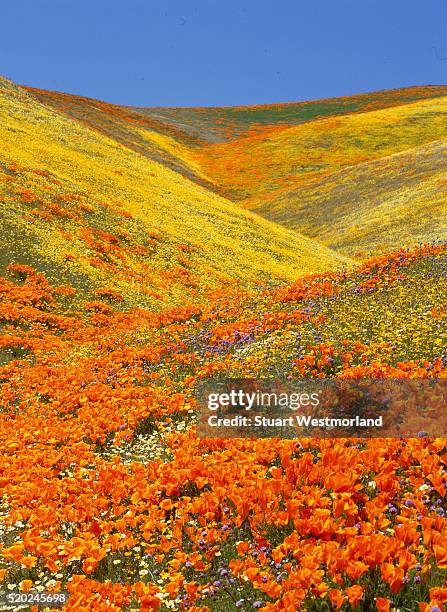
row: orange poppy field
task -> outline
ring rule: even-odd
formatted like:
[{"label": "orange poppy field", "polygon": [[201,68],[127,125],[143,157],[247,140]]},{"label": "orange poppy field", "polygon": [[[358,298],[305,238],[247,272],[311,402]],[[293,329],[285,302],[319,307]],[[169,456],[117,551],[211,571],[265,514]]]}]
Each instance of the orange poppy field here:
[{"label": "orange poppy field", "polygon": [[[447,379],[447,87],[420,87],[294,104],[206,109],[148,109],[123,107],[85,98],[23,87],[0,77],[0,328],[0,592],[68,592],[67,610],[295,611],[358,610],[438,612],[447,608],[447,438],[427,437],[423,418],[414,413],[417,438],[208,439],[197,436],[197,384],[217,376],[226,379]],[[433,409],[443,413],[447,399],[442,393]]]}]

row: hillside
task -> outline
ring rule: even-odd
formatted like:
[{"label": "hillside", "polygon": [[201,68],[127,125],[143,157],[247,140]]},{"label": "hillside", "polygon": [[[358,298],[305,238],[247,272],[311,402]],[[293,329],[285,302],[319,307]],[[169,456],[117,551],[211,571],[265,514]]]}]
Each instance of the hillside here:
[{"label": "hillside", "polygon": [[26,87],[25,90],[45,105],[70,118],[109,137],[132,150],[177,172],[208,188],[215,188],[212,182],[208,181],[192,158],[190,149],[200,145],[201,141],[194,138],[186,132],[172,126],[167,122],[160,121],[141,113],[135,108],[128,108],[85,97],[49,91]]},{"label": "hillside", "polygon": [[202,292],[236,281],[247,283],[273,278],[286,279],[345,265],[346,260],[314,242],[248,211],[244,211],[182,175],[104,134],[39,102],[34,96],[4,80],[0,84],[0,137],[2,145],[0,153],[2,214],[2,244],[0,257],[3,266],[13,262],[31,265],[62,282],[74,283],[82,292],[112,287],[130,299],[130,304],[149,304],[157,306],[166,299],[168,303],[197,298]]},{"label": "hillside", "polygon": [[275,191],[283,191],[305,184],[317,177],[328,175],[345,167],[380,158],[447,137],[447,97],[440,97],[386,109],[335,117],[324,118],[291,127],[272,127],[260,134],[242,137],[230,142],[208,145],[197,151],[197,158],[205,174],[222,187],[231,198],[250,206],[264,199],[271,199]]},{"label": "hillside", "polygon": [[[62,609],[95,612],[142,610],[270,612],[304,610],[415,610],[437,612],[447,603],[447,452],[446,433],[447,363],[446,104],[439,87],[380,93],[351,99],[270,109],[191,111],[191,121],[155,110],[128,109],[80,97],[26,89],[0,78],[0,606],[4,593],[24,595],[53,590]],[[215,378],[282,381],[299,389],[304,379],[344,379],[348,406],[378,413],[375,395],[364,395],[361,407],[349,390],[349,379],[424,379],[434,391],[430,396],[398,397],[397,414],[382,397],[379,408],[391,437],[339,438],[330,427],[324,437],[264,438],[264,427],[257,437],[199,437],[198,389]],[[361,264],[321,244],[320,240],[356,257],[388,249]],[[411,249],[400,246],[427,239],[431,242]]]},{"label": "hillside", "polygon": [[[428,409],[405,410],[417,436],[388,438],[205,439],[197,437],[196,384],[219,373],[224,379],[243,376],[260,380],[285,376],[291,382],[306,378],[447,378],[447,245],[399,252],[372,260],[350,274],[325,274],[261,292],[230,289],[213,303],[187,306],[158,314],[142,309],[120,313],[111,307],[86,316],[64,311],[62,294],[39,274],[15,270],[12,278],[0,279],[0,319],[5,328],[0,348],[0,484],[5,493],[0,508],[0,581],[19,590],[53,583],[71,597],[66,609],[101,610],[225,610],[262,611],[332,609],[387,610],[390,599],[402,610],[431,609],[446,601],[447,465],[446,439],[428,435],[426,413],[438,432],[445,432],[445,386]],[[387,417],[399,428],[394,411]]]},{"label": "hillside", "polygon": [[288,104],[192,109],[128,108],[77,96],[27,88],[28,93],[58,114],[70,118],[151,161],[159,163],[206,189],[209,197],[218,194],[286,228],[314,239],[342,254],[362,258],[404,246],[411,247],[420,242],[435,240],[445,234],[446,214],[443,172],[443,141],[447,136],[447,86],[406,88],[347,97]]},{"label": "hillside", "polygon": [[446,160],[447,124],[447,98],[443,96],[384,109],[335,117],[321,118],[293,127],[270,127],[259,133],[241,137],[227,142],[207,145],[195,151],[196,158],[205,173],[233,200],[267,218],[315,239],[345,255],[363,258],[403,247],[412,247],[421,242],[437,240],[447,236]]},{"label": "hillside", "polygon": [[376,160],[347,167],[321,178],[316,178],[301,186],[278,194],[254,207],[261,215],[318,240],[344,254],[361,257],[390,251],[397,245],[408,247],[426,241],[435,241],[447,236],[447,139],[445,139]]}]

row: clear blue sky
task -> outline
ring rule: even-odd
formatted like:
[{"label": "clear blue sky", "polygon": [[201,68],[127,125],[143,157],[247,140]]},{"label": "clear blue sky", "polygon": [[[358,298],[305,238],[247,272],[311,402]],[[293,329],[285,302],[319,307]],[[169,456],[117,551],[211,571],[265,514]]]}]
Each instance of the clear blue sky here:
[{"label": "clear blue sky", "polygon": [[1,4],[0,73],[22,84],[80,94],[116,103],[151,106],[205,106],[262,103],[321,98],[403,86],[447,83],[447,0],[101,0],[5,0]]}]

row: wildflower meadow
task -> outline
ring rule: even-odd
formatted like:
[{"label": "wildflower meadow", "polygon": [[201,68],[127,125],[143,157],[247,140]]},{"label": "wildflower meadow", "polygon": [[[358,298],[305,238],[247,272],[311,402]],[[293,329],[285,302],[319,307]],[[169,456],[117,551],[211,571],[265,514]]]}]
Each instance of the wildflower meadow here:
[{"label": "wildflower meadow", "polygon": [[[296,611],[357,610],[438,612],[447,605],[447,438],[425,436],[423,417],[415,424],[422,435],[412,438],[203,439],[197,436],[197,384],[210,378],[296,379],[356,378],[447,379],[447,168],[445,155],[447,88],[426,87],[300,104],[219,109],[135,109],[23,87],[0,78],[0,201],[1,205],[0,292],[0,592],[67,593],[64,610]],[[439,396],[437,409],[445,409],[447,397]],[[21,609],[45,609],[31,602]]]}]

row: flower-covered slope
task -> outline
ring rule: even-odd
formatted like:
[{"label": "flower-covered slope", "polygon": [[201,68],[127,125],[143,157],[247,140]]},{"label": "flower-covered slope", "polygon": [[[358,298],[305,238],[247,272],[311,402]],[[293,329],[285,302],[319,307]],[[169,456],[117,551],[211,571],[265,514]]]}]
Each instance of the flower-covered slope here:
[{"label": "flower-covered slope", "polygon": [[447,449],[445,439],[381,440],[198,440],[195,434],[194,391],[197,381],[213,373],[262,377],[266,374],[321,377],[380,376],[435,378],[447,376],[447,254],[445,244],[375,258],[353,273],[335,273],[303,278],[292,284],[216,294],[212,303],[176,308],[156,314],[141,308],[121,312],[119,298],[113,291],[96,293],[76,311],[67,309],[67,298],[74,288],[54,285],[30,267],[11,265],[1,283],[0,452],[1,522],[0,579],[7,589],[69,590],[69,609],[97,610],[287,610],[428,610],[447,603]]},{"label": "flower-covered slope", "polygon": [[447,138],[447,96],[430,99],[379,110],[316,119],[296,126],[271,127],[261,133],[241,137],[233,141],[208,145],[199,150],[197,154],[205,173],[219,184],[235,199],[249,206],[265,197],[270,200],[274,191],[282,191],[303,185],[316,178],[322,178],[344,168],[404,151],[442,139]]},{"label": "flower-covered slope", "polygon": [[445,162],[447,87],[414,87],[318,101],[285,104],[199,109],[157,109],[127,108],[77,96],[26,88],[34,98],[145,157],[172,169],[212,192],[221,194],[273,221],[310,237],[346,255],[364,258],[377,253],[432,240],[446,232]]},{"label": "flower-covered slope", "polygon": [[[447,605],[447,440],[423,437],[424,421],[416,411],[408,412],[422,437],[414,439],[198,440],[195,393],[198,383],[209,376],[270,378],[447,378],[447,247],[442,225],[428,227],[432,243],[376,256],[354,269],[337,269],[352,262],[205,189],[206,173],[200,165],[203,144],[188,136],[188,129],[135,118],[135,112],[87,100],[29,91],[0,79],[0,192],[2,241],[0,255],[0,591],[69,591],[67,609],[97,612],[146,610],[203,612],[329,610],[410,610],[438,612]],[[325,163],[347,180],[334,187],[330,174],[314,177],[337,232],[352,221],[347,201],[369,215],[375,207],[362,205],[376,193],[376,206],[385,210],[385,191],[414,191],[415,217],[430,223],[426,209],[443,183],[443,143],[428,140],[442,128],[443,102],[438,98],[381,111],[366,107],[345,109],[368,112],[273,130],[264,123],[266,133],[286,144],[289,130],[315,130],[318,122],[332,121],[340,158],[329,152]],[[408,233],[419,237],[408,214],[400,227],[396,199],[393,242]],[[308,223],[325,230],[312,188],[307,199]],[[389,141],[383,140],[383,113],[392,113],[402,132],[390,124]],[[302,157],[306,146],[293,138],[284,150]],[[237,157],[221,174],[240,182]],[[273,187],[287,159],[277,160],[272,154]],[[431,415],[443,416],[447,399],[439,394]],[[375,124],[377,143],[360,128]],[[231,138],[245,129],[242,125],[228,127]],[[360,233],[360,246],[367,250],[370,237]],[[402,153],[389,156],[389,149],[401,142]],[[359,167],[349,168],[349,155],[354,163],[371,154]],[[394,103],[403,92],[381,95]],[[417,90],[429,99],[432,88]],[[348,249],[342,237],[336,248]]]},{"label": "flower-covered slope", "polygon": [[402,246],[409,247],[447,235],[446,156],[447,130],[447,98],[443,96],[382,109],[316,119],[296,126],[275,126],[222,143],[206,145],[194,152],[206,175],[214,180],[230,198],[268,218],[314,238],[342,253],[363,259],[380,252],[385,253]]},{"label": "flower-covered slope", "polygon": [[390,252],[396,245],[411,246],[428,240],[432,241],[442,236],[447,236],[447,139],[442,139],[410,150],[344,168],[327,176],[311,180],[300,187],[273,194],[271,198],[262,199],[253,209],[264,216],[319,240],[338,251],[356,257],[364,258],[372,254]]},{"label": "flower-covered slope", "polygon": [[138,303],[159,307],[171,302],[196,299],[204,290],[234,282],[247,283],[264,278],[293,278],[303,273],[317,272],[346,265],[349,261],[315,242],[240,208],[169,168],[99,132],[41,103],[33,96],[4,80],[0,82],[0,182],[2,243],[0,256],[3,267],[11,262],[31,264],[57,278],[87,289],[115,288],[133,304]]},{"label": "flower-covered slope", "polygon": [[29,87],[25,90],[42,103],[75,120],[107,136],[146,157],[164,165],[200,184],[210,188],[214,188],[213,183],[207,180],[196,163],[192,159],[189,149],[199,145],[201,141],[191,136],[185,131],[141,113],[136,108],[128,108],[85,97],[37,89]]}]

